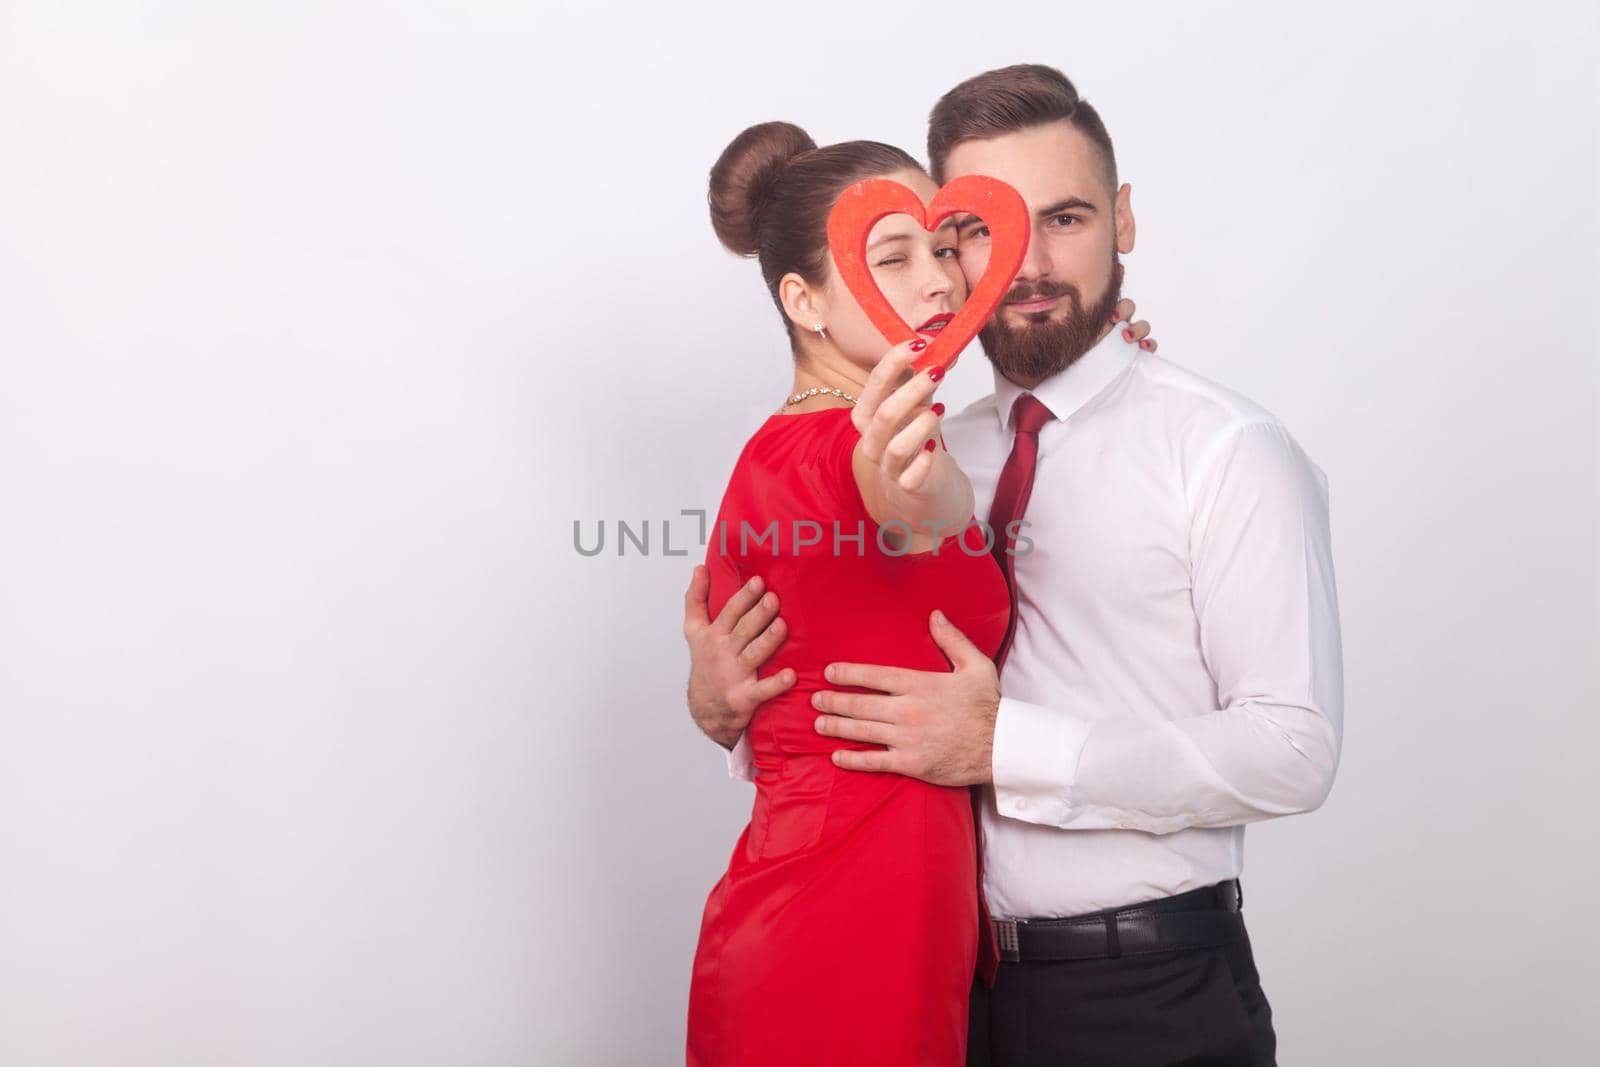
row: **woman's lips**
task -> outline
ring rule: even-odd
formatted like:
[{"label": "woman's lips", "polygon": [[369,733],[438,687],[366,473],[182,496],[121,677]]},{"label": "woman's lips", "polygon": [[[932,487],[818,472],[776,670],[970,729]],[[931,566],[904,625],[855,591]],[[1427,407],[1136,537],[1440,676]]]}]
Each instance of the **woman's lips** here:
[{"label": "woman's lips", "polygon": [[936,336],[938,332],[952,320],[954,316],[952,313],[942,313],[933,316],[917,328],[915,332],[931,338]]}]

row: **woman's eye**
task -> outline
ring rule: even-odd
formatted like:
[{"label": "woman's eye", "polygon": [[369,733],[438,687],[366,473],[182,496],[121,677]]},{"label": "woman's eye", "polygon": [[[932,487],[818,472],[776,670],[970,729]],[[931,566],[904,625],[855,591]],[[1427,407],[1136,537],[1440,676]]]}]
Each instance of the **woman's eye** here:
[{"label": "woman's eye", "polygon": [[935,252],[936,257],[949,259],[952,258],[959,258],[959,251],[955,246],[940,247]]},{"label": "woman's eye", "polygon": [[905,256],[894,256],[881,261],[876,266],[883,267],[897,265],[905,261]]}]

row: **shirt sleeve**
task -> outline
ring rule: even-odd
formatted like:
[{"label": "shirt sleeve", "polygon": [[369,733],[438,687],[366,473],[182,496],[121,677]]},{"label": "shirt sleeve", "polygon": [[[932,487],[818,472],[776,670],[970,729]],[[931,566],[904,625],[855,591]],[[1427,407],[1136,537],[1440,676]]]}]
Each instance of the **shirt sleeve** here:
[{"label": "shirt sleeve", "polygon": [[1254,421],[1225,430],[1202,461],[1189,491],[1192,594],[1202,657],[1215,683],[1217,707],[1183,710],[1168,720],[1153,721],[1132,715],[1099,715],[1092,721],[1065,706],[1045,706],[1003,697],[996,724],[992,771],[1000,814],[1011,818],[1069,829],[1131,829],[1160,834],[1188,828],[1235,825],[1314,809],[1330,791],[1341,747],[1343,711],[1342,652],[1332,563],[1326,479],[1280,424]]},{"label": "shirt sleeve", "polygon": [[726,752],[728,774],[730,779],[748,782],[755,782],[755,770],[747,731],[743,731],[733,749]]}]

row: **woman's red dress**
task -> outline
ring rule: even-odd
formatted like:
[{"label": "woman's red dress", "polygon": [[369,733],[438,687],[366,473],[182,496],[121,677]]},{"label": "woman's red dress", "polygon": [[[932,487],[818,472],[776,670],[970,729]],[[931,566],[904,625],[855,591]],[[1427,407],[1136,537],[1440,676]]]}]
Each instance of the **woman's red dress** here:
[{"label": "woman's red dress", "polygon": [[748,730],[757,774],[753,813],[705,907],[690,989],[687,1061],[691,1067],[955,1067],[964,1063],[968,999],[976,958],[978,913],[974,827],[968,789],[936,786],[898,775],[846,771],[833,766],[829,753],[840,747],[871,748],[821,736],[813,728],[812,692],[833,687],[821,675],[828,662],[847,661],[943,671],[951,667],[929,633],[929,615],[939,608],[988,656],[998,651],[1010,604],[1003,577],[976,524],[932,553],[896,556],[884,550],[852,475],[851,454],[859,437],[847,408],[771,416],[742,451],[707,543],[713,616],[741,583],[758,573],[779,597],[790,635],[761,674],[793,667],[799,683],[758,710]]}]

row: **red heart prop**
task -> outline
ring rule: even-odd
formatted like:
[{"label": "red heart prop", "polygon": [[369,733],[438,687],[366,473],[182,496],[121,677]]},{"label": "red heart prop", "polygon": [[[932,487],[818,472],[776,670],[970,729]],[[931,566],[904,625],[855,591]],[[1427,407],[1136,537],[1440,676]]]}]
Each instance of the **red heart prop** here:
[{"label": "red heart prop", "polygon": [[827,229],[830,247],[840,276],[874,325],[892,346],[917,338],[915,330],[901,318],[881,292],[867,265],[866,247],[870,230],[880,219],[892,214],[908,214],[931,231],[954,212],[969,212],[980,217],[991,233],[991,253],[987,268],[961,308],[912,365],[914,372],[935,365],[949,367],[1001,303],[1026,255],[1031,229],[1026,204],[1014,188],[999,180],[980,175],[964,175],[942,186],[926,210],[919,196],[903,184],[887,179],[866,179],[847,188],[830,212]]}]

